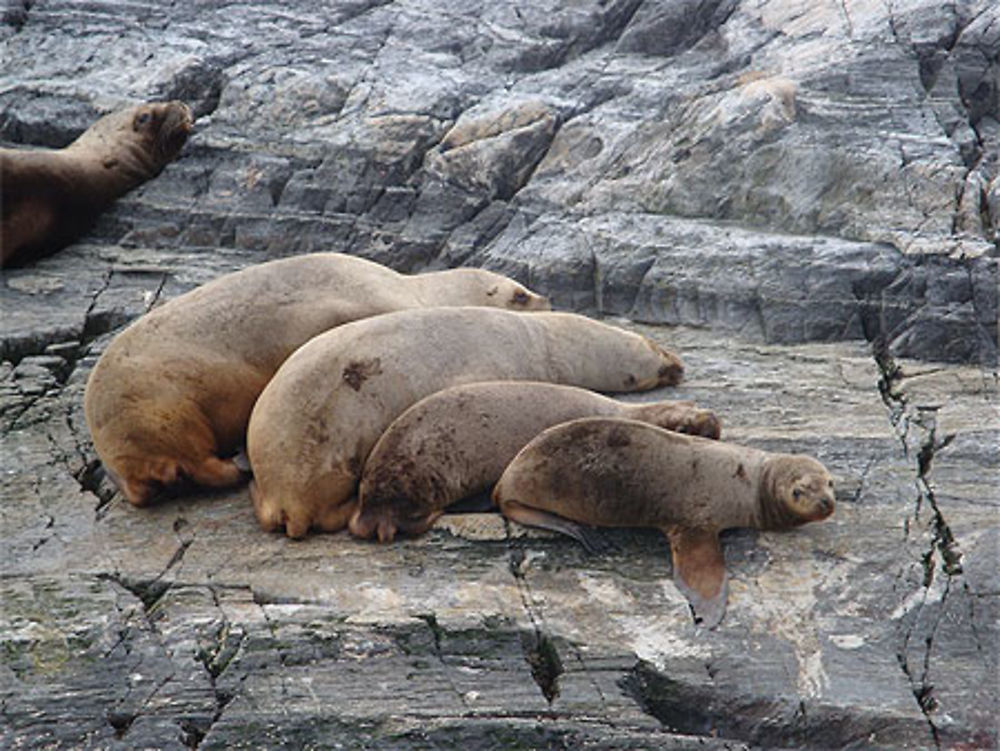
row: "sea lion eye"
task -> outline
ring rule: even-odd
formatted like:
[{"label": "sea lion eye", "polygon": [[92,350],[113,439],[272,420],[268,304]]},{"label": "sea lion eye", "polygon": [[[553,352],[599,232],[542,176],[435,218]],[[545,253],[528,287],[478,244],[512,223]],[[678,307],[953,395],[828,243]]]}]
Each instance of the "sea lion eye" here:
[{"label": "sea lion eye", "polygon": [[801,498],[803,494],[802,490],[796,487],[793,491],[793,498],[796,500],[801,500]]},{"label": "sea lion eye", "polygon": [[133,126],[134,130],[137,130],[142,127],[149,123],[151,116],[149,112],[143,112],[138,114],[135,118]]}]

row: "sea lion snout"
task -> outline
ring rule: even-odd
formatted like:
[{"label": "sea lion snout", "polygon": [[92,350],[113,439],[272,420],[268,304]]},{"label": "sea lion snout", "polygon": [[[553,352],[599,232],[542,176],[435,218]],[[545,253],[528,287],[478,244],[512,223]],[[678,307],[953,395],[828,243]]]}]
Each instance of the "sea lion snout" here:
[{"label": "sea lion snout", "polygon": [[397,501],[371,504],[360,504],[348,523],[348,528],[352,535],[364,539],[376,538],[381,543],[388,543],[393,541],[399,532],[409,536],[417,536],[427,531],[442,513],[438,511],[428,511],[418,508],[414,508],[407,512],[402,507],[412,506],[407,499],[402,498]]},{"label": "sea lion snout", "polygon": [[191,108],[182,101],[170,101],[150,104],[138,110],[133,122],[133,129],[138,132],[145,131],[155,142],[159,158],[164,163],[173,159],[185,144],[194,127],[194,120]]},{"label": "sea lion snout", "polygon": [[348,525],[350,533],[356,537],[363,539],[370,539],[375,535],[380,525],[380,521],[377,515],[370,513],[368,509],[359,506],[350,519]]},{"label": "sea lion snout", "polygon": [[789,502],[790,507],[806,522],[817,521],[827,518],[832,514],[835,508],[834,488],[832,478],[825,472],[806,475],[793,485]]},{"label": "sea lion snout", "polygon": [[680,357],[647,338],[644,342],[659,356],[662,361],[653,384],[640,384],[645,387],[670,386],[679,384],[683,378],[684,372],[684,364]]}]

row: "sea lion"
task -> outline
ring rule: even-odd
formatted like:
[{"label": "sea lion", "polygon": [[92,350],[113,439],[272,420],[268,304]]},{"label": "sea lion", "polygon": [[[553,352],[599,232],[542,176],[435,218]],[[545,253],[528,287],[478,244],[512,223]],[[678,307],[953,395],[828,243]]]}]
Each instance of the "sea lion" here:
[{"label": "sea lion", "polygon": [[85,231],[102,211],[120,196],[155,176],[176,157],[191,131],[193,122],[190,109],[181,101],[135,105],[102,117],[67,147],[60,149],[0,149],[0,205],[2,209],[0,228],[0,265],[31,260],[64,247]]},{"label": "sea lion", "polygon": [[185,477],[201,485],[226,486],[240,482],[242,472],[229,456],[242,445],[253,402],[288,355],[319,332],[363,317],[417,306],[480,305],[527,311],[549,309],[547,300],[504,276],[483,270],[465,268],[408,276],[371,261],[335,253],[317,253],[263,263],[219,278],[174,299],[141,317],[113,340],[92,371],[85,391],[85,413],[96,451],[127,499],[136,506],[146,503],[159,489]]},{"label": "sea lion", "polygon": [[544,428],[584,416],[621,416],[655,424],[664,428],[715,438],[720,436],[720,422],[712,412],[695,407],[692,402],[666,401],[646,403],[626,403],[578,387],[540,382],[501,381],[468,384],[445,389],[420,400],[396,418],[377,441],[365,463],[358,491],[358,508],[349,522],[350,532],[365,539],[376,534],[380,542],[392,541],[398,529],[413,536],[425,532],[449,505],[461,499],[490,489],[517,452]]},{"label": "sea lion", "polygon": [[834,510],[833,480],[818,460],[802,455],[771,453],[742,446],[675,433],[643,422],[618,418],[582,418],[546,429],[525,446],[505,469],[493,492],[493,500],[507,517],[523,524],[543,527],[572,535],[586,544],[586,530],[581,524],[600,526],[648,526],[660,528],[669,538],[677,587],[686,595],[697,618],[708,628],[718,624],[724,613],[727,594],[727,578],[718,533],[730,527],[749,527],[767,530],[783,530],[828,517]]},{"label": "sea lion", "polygon": [[257,517],[264,530],[284,528],[289,537],[302,538],[311,528],[334,532],[347,524],[356,504],[355,492],[364,461],[375,442],[392,420],[420,399],[449,386],[485,380],[529,380],[565,383],[603,391],[634,391],[678,382],[683,369],[680,359],[641,336],[576,314],[543,312],[526,315],[484,308],[413,309],[366,319],[321,334],[300,348],[285,362],[261,394],[253,410],[247,433],[247,449],[254,477],[250,487]]}]

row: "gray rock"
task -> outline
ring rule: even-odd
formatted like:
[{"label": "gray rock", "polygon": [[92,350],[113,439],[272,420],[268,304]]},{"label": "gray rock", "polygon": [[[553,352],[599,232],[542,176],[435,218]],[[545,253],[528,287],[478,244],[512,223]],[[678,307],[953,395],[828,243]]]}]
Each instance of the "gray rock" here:
[{"label": "gray rock", "polygon": [[[582,3],[399,2],[130,4],[7,2],[0,18],[0,140],[17,145],[63,146],[105,111],[140,98],[185,98],[199,119],[182,157],[104,214],[89,235],[56,256],[0,276],[0,517],[4,533],[0,561],[0,746],[14,748],[677,748],[996,748],[1000,423],[996,369],[1000,191],[1000,14],[991,0],[880,6],[634,0]],[[613,317],[682,352],[689,376],[680,388],[631,398],[691,398],[721,414],[727,438],[763,448],[813,453],[834,471],[840,507],[830,521],[782,534],[736,531],[723,536],[732,589],[727,616],[716,631],[699,632],[670,577],[669,547],[656,530],[609,530],[615,551],[590,557],[573,542],[507,524],[495,514],[447,514],[426,537],[380,547],[338,534],[296,543],[258,531],[246,491],[186,493],[146,510],[127,506],[99,467],[81,412],[85,379],[114,332],[158,303],[221,274],[272,258],[317,250],[349,251],[408,271],[469,264],[500,269],[551,295],[557,307]]]}]

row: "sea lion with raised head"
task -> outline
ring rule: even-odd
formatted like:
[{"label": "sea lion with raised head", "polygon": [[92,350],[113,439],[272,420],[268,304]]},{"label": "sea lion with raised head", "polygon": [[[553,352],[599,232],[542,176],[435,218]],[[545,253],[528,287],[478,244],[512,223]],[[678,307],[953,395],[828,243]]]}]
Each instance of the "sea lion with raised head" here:
[{"label": "sea lion with raised head", "polygon": [[636,391],[679,382],[683,368],[679,358],[639,335],[571,313],[538,313],[526,315],[484,308],[412,309],[355,322],[317,336],[294,353],[280,368],[255,404],[247,433],[247,449],[254,478],[250,486],[257,517],[264,530],[284,528],[289,537],[302,537],[312,528],[333,532],[346,525],[356,505],[355,492],[363,464],[372,446],[392,420],[420,399],[449,386],[488,380],[530,380],[572,384],[601,391]]},{"label": "sea lion with raised head", "polygon": [[771,453],[747,447],[676,433],[642,422],[618,418],[582,418],[546,429],[523,448],[504,471],[493,492],[493,500],[508,519],[561,532],[587,543],[586,525],[614,527],[640,526],[661,528],[670,541],[676,586],[686,595],[696,616],[707,628],[718,624],[724,613],[727,595],[727,578],[718,532],[735,526],[779,531],[828,517],[834,510],[833,479],[818,460],[802,455]]},{"label": "sea lion with raised head", "polygon": [[714,414],[685,401],[623,402],[578,387],[548,383],[499,381],[468,384],[445,389],[420,400],[396,418],[377,441],[366,461],[359,486],[357,510],[348,525],[352,534],[366,539],[375,535],[381,543],[391,541],[398,530],[414,536],[427,530],[449,505],[466,497],[489,490],[518,451],[542,430],[562,422],[586,416],[618,416],[648,422],[664,428],[718,439],[721,424]]},{"label": "sea lion with raised head", "polygon": [[180,101],[145,103],[114,112],[101,118],[69,145],[61,149],[20,149],[0,148],[0,206],[3,210],[0,225],[0,265],[25,262],[58,250],[81,235],[115,199],[155,176],[176,157],[191,131],[193,122],[190,109]]},{"label": "sea lion with raised head", "polygon": [[244,475],[230,456],[242,446],[253,402],[284,360],[298,347],[322,331],[364,317],[412,307],[459,305],[494,306],[516,311],[547,310],[547,300],[504,276],[483,270],[465,268],[406,276],[371,261],[336,253],[317,253],[263,263],[219,278],[178,297],[144,315],[116,337],[101,356],[88,381],[84,401],[86,419],[102,462],[131,504],[143,505],[161,488],[184,478],[207,487],[237,484]]}]

